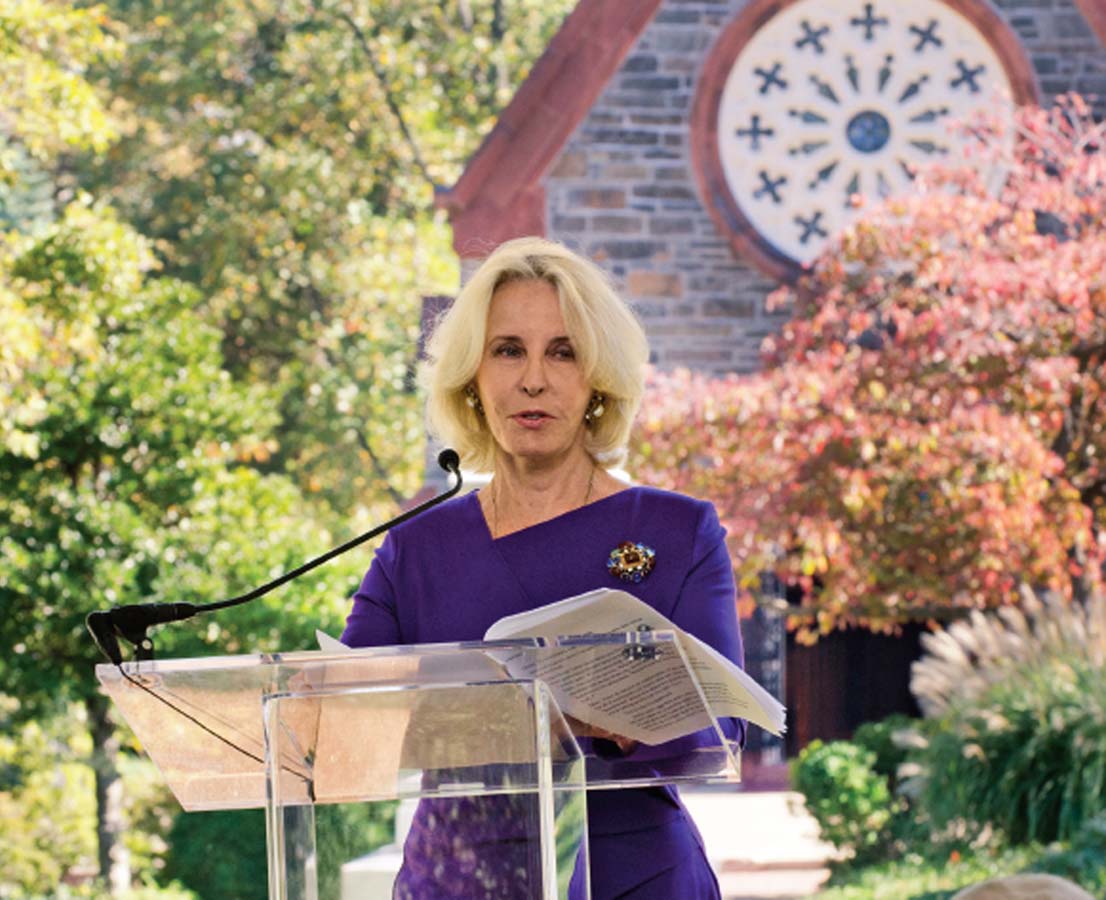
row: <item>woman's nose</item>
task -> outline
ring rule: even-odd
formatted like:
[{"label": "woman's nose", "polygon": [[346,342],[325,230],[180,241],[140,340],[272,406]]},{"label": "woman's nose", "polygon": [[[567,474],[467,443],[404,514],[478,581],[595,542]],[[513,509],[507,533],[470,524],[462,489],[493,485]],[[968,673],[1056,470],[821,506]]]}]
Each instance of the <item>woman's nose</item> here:
[{"label": "woman's nose", "polygon": [[526,367],[522,374],[521,389],[528,397],[536,397],[544,391],[546,386],[546,380],[544,368],[544,360],[531,356],[527,361]]}]

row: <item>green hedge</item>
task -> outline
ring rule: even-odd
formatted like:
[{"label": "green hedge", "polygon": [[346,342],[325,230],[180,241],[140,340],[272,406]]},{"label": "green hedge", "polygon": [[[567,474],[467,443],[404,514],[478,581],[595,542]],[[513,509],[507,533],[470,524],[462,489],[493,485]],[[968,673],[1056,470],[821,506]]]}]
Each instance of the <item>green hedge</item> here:
[{"label": "green hedge", "polygon": [[[174,880],[196,893],[201,900],[268,900],[265,824],[263,810],[234,810],[219,812],[181,813],[175,819],[168,838],[170,847],[161,877],[166,883]],[[355,858],[393,840],[395,803],[318,806],[315,811],[318,852],[319,897],[338,897],[339,864],[343,861]]]},{"label": "green hedge", "polygon": [[818,823],[822,838],[858,863],[884,856],[891,838],[890,823],[900,806],[891,793],[887,778],[875,771],[876,753],[854,743],[843,741],[825,743],[816,739],[803,749],[792,765],[792,784],[804,795],[807,809]]}]

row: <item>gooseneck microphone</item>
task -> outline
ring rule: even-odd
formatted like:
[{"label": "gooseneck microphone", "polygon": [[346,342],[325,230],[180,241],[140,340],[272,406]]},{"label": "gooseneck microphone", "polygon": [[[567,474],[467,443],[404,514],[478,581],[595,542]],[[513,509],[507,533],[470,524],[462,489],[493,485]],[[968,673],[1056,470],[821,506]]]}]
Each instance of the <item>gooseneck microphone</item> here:
[{"label": "gooseneck microphone", "polygon": [[403,522],[448,499],[458,493],[462,486],[459,454],[448,447],[438,455],[437,464],[454,478],[454,484],[445,491],[394,518],[245,594],[225,600],[203,604],[184,602],[128,604],[90,613],[86,618],[86,626],[96,644],[109,661],[117,666],[123,665],[119,637],[134,645],[136,660],[148,660],[153,658],[153,644],[146,631],[153,625],[185,620],[199,613],[210,612],[250,602]]}]

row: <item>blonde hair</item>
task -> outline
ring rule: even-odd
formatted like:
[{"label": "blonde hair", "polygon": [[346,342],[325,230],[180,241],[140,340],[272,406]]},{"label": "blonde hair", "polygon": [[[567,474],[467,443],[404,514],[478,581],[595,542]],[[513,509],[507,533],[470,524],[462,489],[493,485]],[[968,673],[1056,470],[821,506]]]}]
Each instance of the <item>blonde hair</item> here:
[{"label": "blonde hair", "polygon": [[1071,881],[1052,874],[1025,873],[1017,875],[995,878],[966,888],[955,894],[952,900],[1094,900],[1093,896]]},{"label": "blonde hair", "polygon": [[500,287],[513,281],[544,280],[556,289],[567,332],[588,385],[603,396],[604,413],[589,424],[586,449],[599,464],[610,468],[624,457],[626,444],[643,395],[644,365],[648,362],[649,350],[645,334],[635,315],[616,292],[604,270],[557,242],[528,236],[503,243],[480,265],[435,329],[428,346],[430,364],[425,376],[428,390],[427,412],[431,433],[458,451],[465,466],[478,471],[492,471],[496,444],[484,420],[467,402],[466,390],[475,377],[484,354],[488,312],[493,294]]}]

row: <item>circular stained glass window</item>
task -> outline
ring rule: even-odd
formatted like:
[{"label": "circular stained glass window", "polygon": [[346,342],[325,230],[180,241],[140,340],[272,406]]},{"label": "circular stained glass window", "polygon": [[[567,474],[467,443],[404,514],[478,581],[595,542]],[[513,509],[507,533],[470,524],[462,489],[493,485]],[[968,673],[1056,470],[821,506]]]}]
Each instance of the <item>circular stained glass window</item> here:
[{"label": "circular stained glass window", "polygon": [[[700,88],[697,116],[706,123],[695,137],[716,142],[707,164],[720,170],[706,177],[706,195],[718,222],[734,232],[752,231],[769,256],[796,267],[813,259],[856,212],[854,194],[877,199],[905,190],[918,164],[958,160],[958,138],[952,125],[982,110],[1012,110],[1013,104],[1035,98],[1028,64],[1004,22],[984,32],[969,14],[972,4],[930,0],[859,2],[855,0],[801,0],[783,5],[765,21],[764,10],[747,8],[713,53],[724,58],[713,60],[714,88]],[[713,70],[709,60],[703,76],[709,80]],[[753,32],[744,22],[763,22]]]}]

